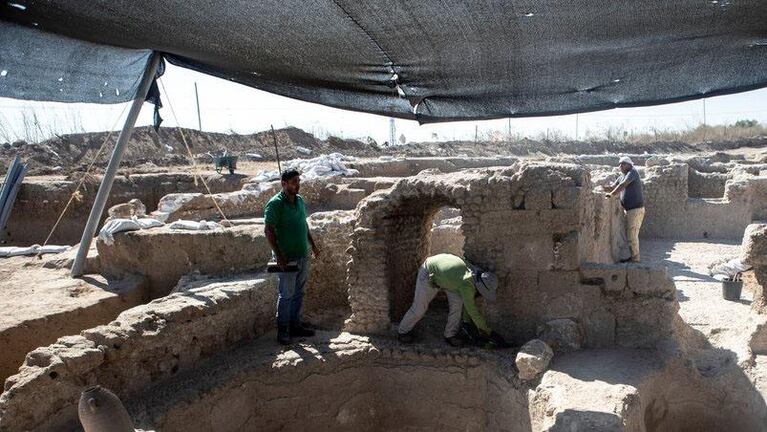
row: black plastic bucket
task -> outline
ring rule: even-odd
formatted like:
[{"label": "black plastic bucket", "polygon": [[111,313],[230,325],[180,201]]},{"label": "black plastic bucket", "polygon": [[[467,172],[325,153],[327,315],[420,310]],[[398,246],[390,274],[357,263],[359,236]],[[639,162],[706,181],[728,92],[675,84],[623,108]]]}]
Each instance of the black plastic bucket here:
[{"label": "black plastic bucket", "polygon": [[726,280],[722,282],[722,292],[724,299],[734,301],[736,301],[740,299],[743,283],[742,281],[730,281]]}]

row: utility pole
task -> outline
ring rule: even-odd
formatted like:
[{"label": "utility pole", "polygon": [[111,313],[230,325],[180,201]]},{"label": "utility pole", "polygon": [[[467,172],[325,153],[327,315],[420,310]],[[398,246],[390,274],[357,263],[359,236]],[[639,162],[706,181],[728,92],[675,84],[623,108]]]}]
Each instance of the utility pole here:
[{"label": "utility pole", "polygon": [[396,136],[396,132],[395,119],[394,118],[390,118],[389,125],[389,146],[393,146],[395,143]]},{"label": "utility pole", "polygon": [[202,130],[201,125],[201,118],[199,100],[197,83],[196,82],[194,83],[195,93],[196,102],[198,121],[198,130],[200,131]]},{"label": "utility pole", "polygon": [[707,126],[707,120],[706,103],[706,99],[704,98],[702,99],[703,107],[703,125],[706,126]]},{"label": "utility pole", "polygon": [[507,133],[508,137],[508,141],[511,141],[511,135],[512,137],[511,128],[511,119],[509,116],[508,121],[508,128],[507,126],[508,131]]},{"label": "utility pole", "polygon": [[475,125],[475,143],[478,142],[478,125]]},{"label": "utility pole", "polygon": [[706,102],[706,98],[702,98],[703,108],[703,127],[704,125],[703,132],[703,140],[706,141],[707,137],[707,121]]},{"label": "utility pole", "polygon": [[579,133],[579,115],[580,114],[576,113],[575,122],[575,140],[578,141]]}]

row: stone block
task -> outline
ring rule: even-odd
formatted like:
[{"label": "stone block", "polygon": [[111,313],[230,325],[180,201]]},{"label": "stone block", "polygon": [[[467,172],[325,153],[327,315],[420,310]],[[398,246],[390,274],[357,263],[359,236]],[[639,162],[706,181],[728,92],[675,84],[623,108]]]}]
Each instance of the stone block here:
[{"label": "stone block", "polygon": [[580,266],[580,270],[582,281],[587,282],[594,282],[600,284],[603,288],[605,293],[621,294],[626,288],[627,284],[627,275],[626,264],[609,264],[585,263]]},{"label": "stone block", "polygon": [[564,270],[576,270],[579,266],[580,262],[579,235],[575,230],[563,235],[557,234],[553,235],[553,268]]},{"label": "stone block", "polygon": [[[554,243],[551,236],[544,235],[538,236],[532,235],[530,236],[516,236],[513,241],[508,242],[504,245],[504,258],[508,266],[512,268],[528,270],[551,270],[554,264]],[[496,243],[497,239],[493,242]]]},{"label": "stone block", "polygon": [[537,333],[538,338],[548,344],[554,351],[563,352],[580,349],[583,341],[583,335],[580,326],[574,321],[570,319],[558,319],[549,321],[544,324],[538,326]]},{"label": "stone block", "polygon": [[535,190],[526,191],[524,199],[524,208],[527,210],[538,210],[551,209],[552,205],[552,192],[548,189],[535,189]]},{"label": "stone block", "polygon": [[552,204],[554,209],[573,209],[578,207],[580,188],[574,186],[572,187],[567,187],[555,189],[552,193]]},{"label": "stone block", "polygon": [[616,328],[615,337],[616,345],[631,348],[654,348],[659,341],[672,337],[672,324],[678,309],[678,303],[664,299],[656,298],[641,298],[614,302],[610,310],[616,315]]},{"label": "stone block", "polygon": [[539,273],[538,284],[538,292],[555,293],[563,293],[571,290],[579,285],[580,285],[579,271],[543,271]]},{"label": "stone block", "polygon": [[597,309],[589,314],[584,321],[584,346],[588,348],[605,348],[614,346],[615,342],[616,324],[616,320],[614,315],[605,309]]},{"label": "stone block", "polygon": [[767,266],[767,223],[762,222],[748,225],[743,236],[742,249],[742,259],[747,263],[753,266]]},{"label": "stone block", "polygon": [[584,285],[579,282],[579,271],[551,271],[549,272],[540,272],[538,290],[540,301],[540,318],[548,320],[562,318],[580,319],[601,304],[601,292],[599,286],[589,285]]},{"label": "stone block", "polygon": [[627,285],[628,291],[636,295],[668,298],[672,298],[675,291],[675,287],[673,281],[669,278],[666,267],[659,268],[647,266],[639,264],[628,264],[626,268],[627,276]]}]

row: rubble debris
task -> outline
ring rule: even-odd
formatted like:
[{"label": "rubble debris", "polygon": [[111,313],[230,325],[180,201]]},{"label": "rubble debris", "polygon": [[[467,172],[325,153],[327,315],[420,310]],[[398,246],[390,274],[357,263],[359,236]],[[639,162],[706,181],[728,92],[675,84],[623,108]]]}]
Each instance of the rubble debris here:
[{"label": "rubble debris", "polygon": [[515,363],[519,372],[520,379],[525,380],[532,380],[544,372],[547,368],[554,355],[552,349],[543,341],[539,339],[533,339],[522,346],[515,359]]}]

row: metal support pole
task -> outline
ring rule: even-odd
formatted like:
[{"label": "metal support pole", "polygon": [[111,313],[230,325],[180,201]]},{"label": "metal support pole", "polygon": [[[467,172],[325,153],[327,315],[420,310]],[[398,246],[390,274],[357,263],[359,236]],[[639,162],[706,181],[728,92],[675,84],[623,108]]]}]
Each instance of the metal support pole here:
[{"label": "metal support pole", "polygon": [[196,102],[198,121],[198,130],[200,131],[202,130],[201,125],[201,118],[199,100],[197,83],[196,82],[194,83],[195,93]]},{"label": "metal support pole", "polygon": [[101,216],[109,196],[114,179],[127,143],[132,133],[135,123],[155,74],[161,58],[160,53],[153,53],[150,59],[124,124],[103,177],[83,233],[77,255],[71,270],[72,277],[78,277],[83,275],[84,266],[88,251],[99,224]]}]

